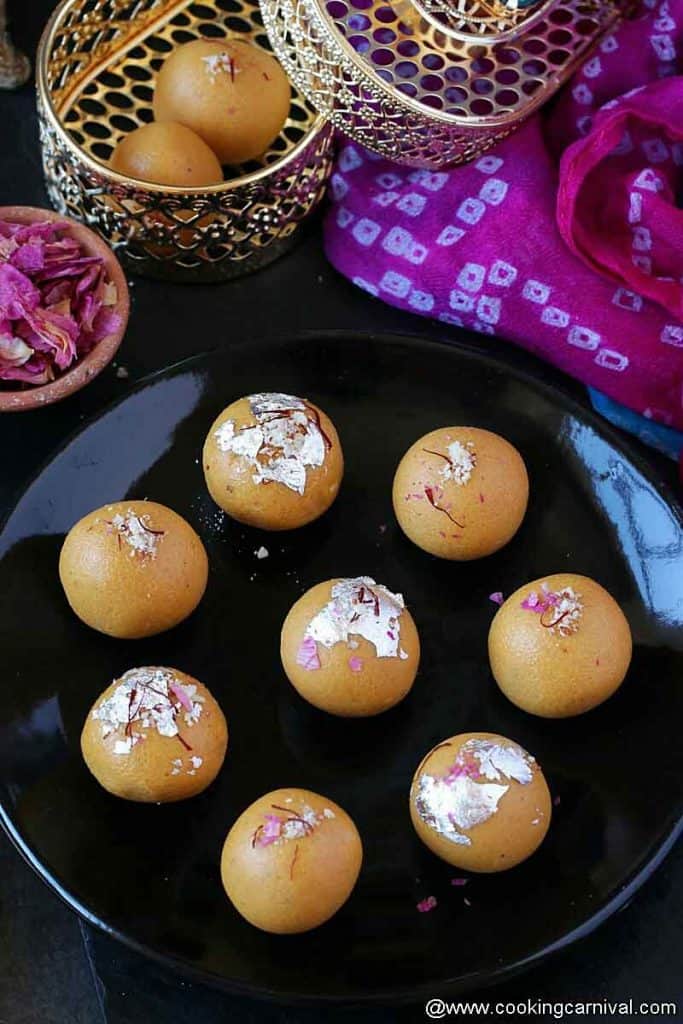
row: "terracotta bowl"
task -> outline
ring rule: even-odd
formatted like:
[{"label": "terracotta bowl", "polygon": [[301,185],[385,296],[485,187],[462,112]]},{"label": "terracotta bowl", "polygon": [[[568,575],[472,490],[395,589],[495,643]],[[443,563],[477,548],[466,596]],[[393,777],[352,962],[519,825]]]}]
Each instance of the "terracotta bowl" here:
[{"label": "terracotta bowl", "polygon": [[120,345],[126,330],[130,306],[129,292],[125,276],[120,264],[109,246],[95,233],[80,223],[51,211],[33,207],[9,206],[0,208],[0,220],[26,224],[49,221],[67,224],[67,233],[76,239],[81,247],[87,254],[101,257],[107,270],[108,279],[116,285],[118,296],[116,310],[121,318],[121,325],[117,330],[101,339],[92,350],[81,358],[52,382],[42,385],[9,391],[0,381],[0,412],[23,411],[54,403],[81,389],[109,364]]}]

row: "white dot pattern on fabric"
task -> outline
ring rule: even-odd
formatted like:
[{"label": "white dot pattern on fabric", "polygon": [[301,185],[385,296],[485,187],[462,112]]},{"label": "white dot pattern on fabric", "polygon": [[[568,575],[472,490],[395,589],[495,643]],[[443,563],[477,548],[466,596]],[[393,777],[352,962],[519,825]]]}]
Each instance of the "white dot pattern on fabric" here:
[{"label": "white dot pattern on fabric", "polygon": [[413,290],[410,294],[409,299],[409,305],[413,308],[421,312],[429,312],[434,308],[435,302],[434,296],[428,293],[417,290]]},{"label": "white dot pattern on fabric", "polygon": [[600,349],[595,358],[595,363],[605,369],[617,372],[623,372],[628,366],[629,362],[628,357],[620,353],[610,349]]},{"label": "white dot pattern on fabric", "polygon": [[457,211],[456,216],[468,225],[474,225],[478,223],[486,212],[486,204],[481,200],[473,197],[469,197],[462,202]]},{"label": "white dot pattern on fabric", "polygon": [[493,325],[491,325],[480,320],[475,320],[473,324],[472,323],[472,328],[479,333],[493,335],[495,332]]},{"label": "white dot pattern on fabric", "polygon": [[402,298],[408,295],[412,285],[412,283],[410,279],[393,271],[387,271],[383,276],[380,284],[380,288],[397,297]]},{"label": "white dot pattern on fabric", "polygon": [[500,318],[501,304],[501,299],[482,295],[479,299],[477,303],[476,311],[481,323],[493,325],[497,324]]},{"label": "white dot pattern on fabric", "polygon": [[675,60],[676,52],[673,41],[670,35],[666,34],[660,34],[649,37],[651,44],[658,58],[663,61],[671,61]]},{"label": "white dot pattern on fabric", "polygon": [[443,246],[451,246],[461,239],[465,233],[464,229],[451,225],[447,225],[440,233],[437,238],[437,244]]},{"label": "white dot pattern on fabric", "polygon": [[631,192],[629,195],[629,204],[628,219],[629,223],[634,224],[638,223],[641,219],[642,215],[642,193],[638,192]]},{"label": "white dot pattern on fabric", "polygon": [[651,258],[637,254],[632,256],[632,262],[635,267],[641,270],[649,276],[652,272],[652,267]]},{"label": "white dot pattern on fabric", "polygon": [[376,298],[379,294],[379,289],[373,284],[357,276],[353,278],[353,283]]},{"label": "white dot pattern on fabric", "polygon": [[584,105],[590,105],[593,101],[593,95],[589,87],[584,83],[579,83],[572,89],[572,94],[577,103],[580,103]]},{"label": "white dot pattern on fabric", "polygon": [[583,67],[583,73],[587,78],[592,79],[598,77],[602,70],[602,65],[599,56],[596,56],[585,63]]},{"label": "white dot pattern on fabric", "polygon": [[639,251],[650,251],[652,247],[652,241],[651,234],[648,228],[644,226],[638,226],[633,228],[633,248]]},{"label": "white dot pattern on fabric", "polygon": [[411,234],[406,230],[396,225],[387,233],[382,242],[382,247],[388,252],[394,255],[403,256],[413,239]]},{"label": "white dot pattern on fabric", "polygon": [[349,186],[346,180],[339,174],[335,172],[330,179],[331,190],[333,198],[338,201],[346,195],[349,189]]},{"label": "white dot pattern on fabric", "polygon": [[503,164],[503,160],[499,157],[491,155],[486,155],[477,160],[474,166],[478,170],[485,174],[492,174],[499,170]]},{"label": "white dot pattern on fabric", "polygon": [[634,186],[653,192],[658,192],[662,190],[664,186],[661,177],[651,168],[646,168],[638,174],[634,181]]},{"label": "white dot pattern on fabric", "polygon": [[678,347],[683,347],[683,325],[674,324],[670,324],[664,326],[659,339],[664,343]]},{"label": "white dot pattern on fabric", "polygon": [[500,205],[505,198],[508,190],[508,186],[506,182],[496,178],[491,178],[482,185],[479,194],[480,198],[487,204],[495,206]]},{"label": "white dot pattern on fabric", "polygon": [[[558,242],[556,212],[557,157],[566,144],[582,136],[596,139],[603,113],[629,103],[636,110],[644,83],[658,88],[657,80],[679,72],[683,51],[683,0],[645,0],[637,26],[630,21],[600,41],[545,119],[550,130],[541,140],[537,118],[494,149],[455,170],[412,169],[398,166],[351,143],[342,142],[329,186],[333,207],[327,225],[330,257],[361,288],[399,307],[441,322],[523,342],[599,389],[601,380],[612,380],[612,398],[628,392],[657,420],[680,419],[682,409],[668,409],[670,386],[666,398],[653,387],[639,348],[678,374],[683,356],[683,324],[644,297],[674,278],[666,293],[672,297],[683,283],[683,271],[661,250],[658,222],[664,205],[675,206],[674,168],[683,166],[683,144],[637,114],[612,123],[622,126],[607,138],[618,141],[605,161],[614,161],[621,184],[605,197],[606,222],[615,227],[607,242],[621,257],[612,282],[590,270]],[[601,263],[601,253],[588,250],[577,234],[575,250]],[[671,404],[683,403],[679,388]]]},{"label": "white dot pattern on fabric", "polygon": [[457,281],[461,288],[466,291],[475,293],[480,290],[485,278],[486,272],[486,268],[479,264],[468,262],[463,267],[458,276]]},{"label": "white dot pattern on fabric", "polygon": [[642,309],[643,301],[641,296],[620,286],[614,294],[612,301],[618,307],[636,312],[638,312]]},{"label": "white dot pattern on fabric", "polygon": [[532,279],[528,279],[525,284],[522,293],[524,298],[532,302],[539,304],[545,304],[550,296],[550,287],[542,283]]},{"label": "white dot pattern on fabric", "polygon": [[408,193],[401,198],[396,205],[398,209],[413,217],[417,217],[423,210],[427,201],[425,196],[417,193]]},{"label": "white dot pattern on fabric", "polygon": [[450,292],[449,301],[450,305],[452,308],[461,312],[470,312],[474,307],[474,301],[473,297],[455,289]]},{"label": "white dot pattern on fabric", "polygon": [[364,246],[370,246],[374,243],[381,231],[380,225],[373,221],[367,218],[362,218],[353,226],[352,233],[357,242]]},{"label": "white dot pattern on fabric", "polygon": [[556,307],[550,306],[546,306],[543,311],[541,317],[542,322],[552,327],[563,328],[569,324],[570,318],[568,313]]},{"label": "white dot pattern on fabric", "polygon": [[575,325],[569,330],[567,338],[569,344],[582,349],[593,350],[597,349],[601,340],[601,335],[586,327]]},{"label": "white dot pattern on fabric", "polygon": [[410,232],[396,225],[387,234],[382,242],[382,247],[389,253],[393,255],[403,257],[411,263],[417,265],[423,263],[428,253],[426,247],[416,241]]},{"label": "white dot pattern on fabric", "polygon": [[651,139],[643,141],[642,146],[643,151],[647,159],[653,163],[662,163],[669,159],[670,155],[669,149],[661,139]]},{"label": "white dot pattern on fabric", "polygon": [[400,176],[392,173],[384,173],[377,176],[375,180],[380,187],[384,190],[391,190],[401,185],[402,179]]},{"label": "white dot pattern on fabric", "polygon": [[359,153],[354,147],[349,145],[343,148],[339,155],[339,167],[342,172],[346,173],[358,168],[362,165],[363,161]]},{"label": "white dot pattern on fabric", "polygon": [[419,185],[431,192],[436,192],[442,189],[448,180],[448,174],[443,172],[432,172],[425,170],[418,170],[411,173],[407,178],[411,183]]},{"label": "white dot pattern on fabric", "polygon": [[488,279],[489,283],[503,287],[510,287],[516,279],[517,275],[517,269],[510,264],[500,260],[496,260],[492,265],[488,275]]},{"label": "white dot pattern on fabric", "polygon": [[464,326],[464,322],[461,318],[445,311],[438,314],[438,320],[442,322],[447,323],[453,326],[460,327]]},{"label": "white dot pattern on fabric", "polygon": [[400,195],[400,193],[393,191],[379,193],[375,196],[373,201],[382,207],[387,207],[396,202]]},{"label": "white dot pattern on fabric", "polygon": [[336,216],[337,225],[342,229],[347,227],[354,221],[355,217],[349,210],[343,207],[339,207]]}]

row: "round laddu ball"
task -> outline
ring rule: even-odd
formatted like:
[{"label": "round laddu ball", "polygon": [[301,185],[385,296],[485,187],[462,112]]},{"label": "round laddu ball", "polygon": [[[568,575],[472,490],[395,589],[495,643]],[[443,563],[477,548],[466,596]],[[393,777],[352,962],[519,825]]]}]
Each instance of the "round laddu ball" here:
[{"label": "round laddu ball", "polygon": [[218,704],[206,688],[195,679],[175,669],[156,667],[144,667],[130,670],[110,685],[98,698],[88,714],[81,736],[81,748],[86,765],[104,789],[116,796],[138,802],[171,802],[189,798],[203,791],[216,777],[224,761],[228,739],[226,720]]},{"label": "round laddu ball", "polygon": [[281,660],[289,680],[303,698],[321,710],[344,717],[367,717],[381,713],[401,701],[411,689],[419,667],[420,643],[416,626],[400,594],[395,594],[369,577],[331,580],[314,586],[297,601],[286,618],[281,635]]},{"label": "round laddu ball", "polygon": [[228,406],[211,426],[203,448],[203,468],[208,489],[215,502],[234,519],[252,526],[274,531],[298,528],[316,519],[326,511],[337,496],[343,475],[344,463],[340,441],[334,426],[324,412],[307,400],[281,393],[262,393],[242,398]]},{"label": "round laddu ball", "polygon": [[114,150],[110,162],[112,169],[128,177],[147,182],[176,187],[198,187],[215,185],[223,181],[222,168],[214,152],[195,132],[181,124],[171,122],[147,124],[136,129],[123,137]]},{"label": "round laddu ball", "polygon": [[393,483],[393,506],[399,525],[409,539],[424,551],[441,558],[466,561],[489,555],[507,544],[517,531],[526,513],[529,489],[527,471],[520,453],[505,439],[489,431],[473,427],[448,427],[429,432],[413,444],[399,463]]},{"label": "round laddu ball", "polygon": [[222,164],[239,164],[261,156],[279,134],[288,118],[291,102],[291,89],[285,73],[275,58],[259,47],[246,41],[231,39],[222,40],[198,39],[178,47],[165,61],[157,77],[153,102],[154,117],[157,122],[178,122],[190,128],[206,142]]},{"label": "round laddu ball", "polygon": [[268,932],[279,934],[301,933],[317,927],[331,918],[349,898],[356,883],[362,863],[362,843],[356,827],[347,813],[331,800],[310,791],[299,789],[279,789],[260,797],[243,812],[231,828],[224,843],[221,860],[221,877],[227,896],[241,915],[254,926]]},{"label": "round laddu ball", "polygon": [[117,638],[133,639],[151,636],[169,629],[181,622],[196,608],[205,591],[208,573],[208,560],[203,544],[194,530],[179,514],[156,502],[131,500],[111,504],[91,512],[72,527],[64,542],[59,559],[59,574],[66,597],[73,611],[84,623],[101,632]]},{"label": "round laddu ball", "polygon": [[590,578],[572,573],[559,573],[530,582],[513,593],[499,609],[491,624],[488,640],[489,658],[493,674],[502,692],[516,705],[529,713],[548,718],[561,718],[581,714],[599,705],[613,694],[623,682],[631,661],[632,641],[629,624],[618,604],[604,588]]},{"label": "round laddu ball", "polygon": [[550,795],[542,771],[534,758],[513,741],[492,733],[481,732],[456,735],[434,747],[423,759],[414,776],[410,794],[410,817],[418,836],[431,851],[450,865],[473,872],[492,873],[512,868],[526,859],[540,846],[549,828],[552,812]]}]

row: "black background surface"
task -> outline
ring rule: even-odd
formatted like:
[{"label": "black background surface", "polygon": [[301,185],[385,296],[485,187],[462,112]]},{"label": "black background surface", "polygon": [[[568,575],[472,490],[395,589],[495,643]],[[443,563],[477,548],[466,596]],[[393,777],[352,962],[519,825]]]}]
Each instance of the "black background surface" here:
[{"label": "black background surface", "polygon": [[[102,405],[124,393],[137,378],[201,350],[228,346],[246,332],[255,338],[329,328],[445,336],[444,329],[386,308],[348,285],[327,266],[322,255],[318,225],[313,224],[294,254],[262,273],[225,286],[175,288],[140,280],[133,282],[131,325],[117,361],[129,374],[121,379],[113,366],[84,391],[56,407],[25,415],[5,416],[0,423],[0,513],[10,508],[15,494],[62,439]],[[290,1010],[229,997],[184,981],[84,927],[28,870],[3,836],[0,840],[0,1021],[8,1024],[94,1021],[143,1022],[279,1021],[348,1020],[350,1024],[425,1019],[422,1009],[343,1011]],[[494,990],[493,999],[620,999],[649,1000],[681,998],[680,972],[683,858],[679,847],[627,909],[574,949],[527,975]],[[45,205],[31,86],[16,95],[0,93],[0,205],[15,203]],[[16,37],[31,54],[51,2],[15,2],[11,5]],[[503,343],[481,338],[476,343],[491,353],[505,349]],[[653,457],[658,469],[673,482],[673,468]],[[532,362],[519,353],[513,360],[523,366]],[[547,369],[546,379],[557,380],[559,376]],[[580,398],[581,387],[569,385]]]}]

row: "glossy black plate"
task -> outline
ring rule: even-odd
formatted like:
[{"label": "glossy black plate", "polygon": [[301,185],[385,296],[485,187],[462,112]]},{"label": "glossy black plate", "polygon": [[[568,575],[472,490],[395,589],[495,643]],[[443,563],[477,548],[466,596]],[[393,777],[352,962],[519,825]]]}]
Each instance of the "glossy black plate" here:
[{"label": "glossy black plate", "polygon": [[[643,464],[596,418],[559,391],[468,348],[397,338],[330,336],[266,345],[250,342],[225,353],[198,357],[151,378],[84,427],[46,466],[20,500],[0,535],[0,656],[0,789],[3,824],[26,857],[48,883],[89,920],[137,948],[232,989],[288,1000],[390,1000],[462,990],[496,980],[587,933],[625,902],[668,850],[680,828],[683,696],[683,535],[680,510]],[[510,592],[528,579],[570,568],[597,578],[621,601],[634,631],[635,655],[626,684],[608,704],[578,719],[555,722],[530,718],[507,702],[492,681],[485,652],[492,591]],[[145,641],[119,643],[87,629],[69,611],[56,578],[58,552],[66,529],[91,508],[125,497],[148,497],[170,505],[194,522],[208,548],[212,568],[207,595],[195,616],[173,632]],[[513,737],[538,757],[559,802],[547,841],[529,862],[503,875],[473,878],[464,889],[449,884],[456,873],[432,857],[414,838],[407,812],[407,792],[416,763],[433,744],[452,734],[478,728]],[[367,853],[360,881],[351,901],[328,926],[299,938],[268,937],[245,924],[224,898],[217,869],[222,839],[237,814],[262,792],[282,785],[305,786],[335,799],[354,816]],[[232,731],[227,762],[216,784],[193,802],[162,807],[131,805],[108,796],[89,776],[79,756],[79,731],[92,700],[113,677],[139,664],[174,664],[203,680],[223,705]],[[257,390],[282,390],[309,396],[327,410],[340,430],[348,469],[340,498],[321,522],[291,535],[260,535],[217,516],[204,487],[199,456],[208,425],[234,397]],[[403,705],[374,720],[343,722],[305,705],[285,680],[278,659],[279,627],[292,602],[310,585],[333,576],[368,574],[405,594],[421,632],[424,659],[415,688]],[[508,548],[487,560],[463,565],[440,563],[408,544],[393,521],[389,487],[398,458],[417,436],[436,426],[469,422],[501,432],[521,449],[530,471],[532,497],[525,524]],[[418,914],[415,903],[431,894],[439,901],[433,913]],[[263,543],[271,554],[260,562],[253,554]]]}]

